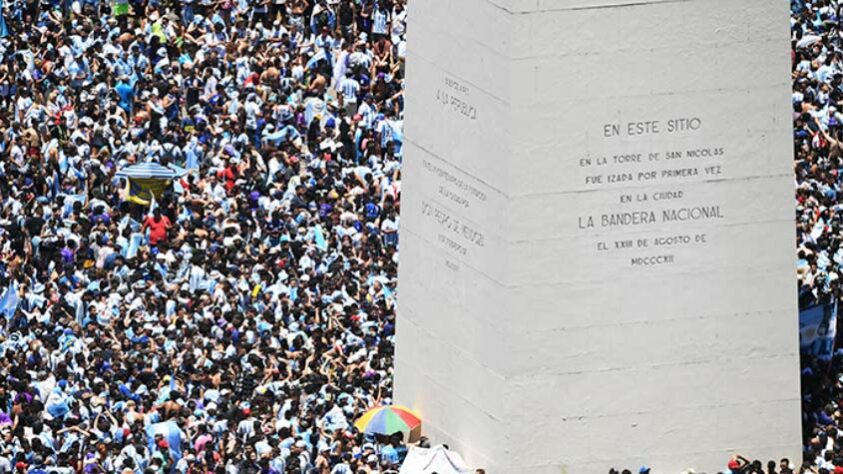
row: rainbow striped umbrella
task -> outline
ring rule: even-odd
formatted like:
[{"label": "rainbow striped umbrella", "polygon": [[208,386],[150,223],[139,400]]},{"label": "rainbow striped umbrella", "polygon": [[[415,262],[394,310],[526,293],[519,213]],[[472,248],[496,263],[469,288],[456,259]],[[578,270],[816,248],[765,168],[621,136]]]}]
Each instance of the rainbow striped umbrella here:
[{"label": "rainbow striped umbrella", "polygon": [[370,409],[361,416],[354,424],[359,431],[369,434],[391,435],[397,433],[406,433],[409,438],[417,438],[421,432],[421,421],[420,417],[407,407],[397,406],[382,406]]}]

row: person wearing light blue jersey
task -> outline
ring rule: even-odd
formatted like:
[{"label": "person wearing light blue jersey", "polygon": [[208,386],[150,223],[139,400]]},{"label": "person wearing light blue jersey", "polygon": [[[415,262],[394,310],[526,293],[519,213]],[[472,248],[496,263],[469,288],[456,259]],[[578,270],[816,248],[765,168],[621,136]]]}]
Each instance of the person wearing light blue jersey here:
[{"label": "person wearing light blue jersey", "polygon": [[391,13],[390,11],[382,0],[375,0],[375,5],[372,14],[372,40],[376,41],[381,38],[389,37],[391,25]]}]

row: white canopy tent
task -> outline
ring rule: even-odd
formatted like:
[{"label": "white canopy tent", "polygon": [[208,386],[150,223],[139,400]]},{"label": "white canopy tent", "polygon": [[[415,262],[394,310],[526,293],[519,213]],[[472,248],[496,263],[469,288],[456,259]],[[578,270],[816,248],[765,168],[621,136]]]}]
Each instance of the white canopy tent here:
[{"label": "white canopy tent", "polygon": [[411,448],[398,474],[473,474],[474,470],[467,467],[463,459],[458,453],[451,451],[440,445],[432,448],[423,448],[415,447]]}]

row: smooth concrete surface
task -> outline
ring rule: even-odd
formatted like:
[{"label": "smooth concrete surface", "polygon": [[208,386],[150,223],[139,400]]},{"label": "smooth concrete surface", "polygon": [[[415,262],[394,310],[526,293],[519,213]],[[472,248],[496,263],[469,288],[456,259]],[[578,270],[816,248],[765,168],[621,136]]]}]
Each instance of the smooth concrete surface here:
[{"label": "smooth concrete surface", "polygon": [[433,442],[447,442],[475,465],[493,473],[606,473],[610,467],[652,466],[655,473],[672,473],[692,466],[698,472],[718,472],[735,452],[759,459],[797,458],[800,452],[800,403],[797,314],[794,263],[789,24],[787,3],[760,0],[420,0],[409,5],[413,25],[408,35],[406,147],[403,179],[395,399],[420,411]]}]

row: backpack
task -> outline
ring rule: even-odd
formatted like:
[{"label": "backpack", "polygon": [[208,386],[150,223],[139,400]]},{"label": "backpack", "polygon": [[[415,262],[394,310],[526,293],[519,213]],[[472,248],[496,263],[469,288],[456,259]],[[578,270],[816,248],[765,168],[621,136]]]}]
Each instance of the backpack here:
[{"label": "backpack", "polygon": [[176,145],[169,143],[164,143],[162,146],[161,158],[162,164],[168,164],[174,162],[178,156]]}]

